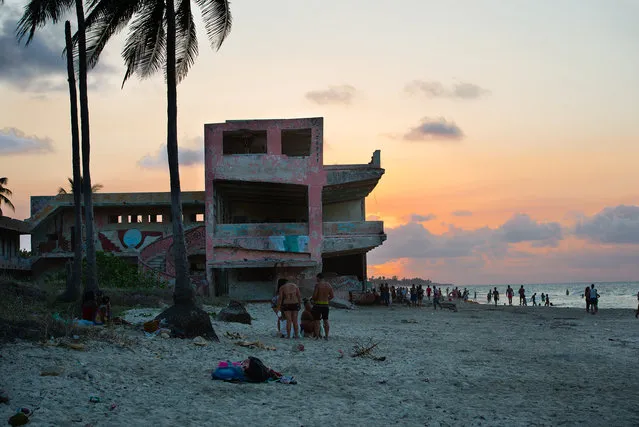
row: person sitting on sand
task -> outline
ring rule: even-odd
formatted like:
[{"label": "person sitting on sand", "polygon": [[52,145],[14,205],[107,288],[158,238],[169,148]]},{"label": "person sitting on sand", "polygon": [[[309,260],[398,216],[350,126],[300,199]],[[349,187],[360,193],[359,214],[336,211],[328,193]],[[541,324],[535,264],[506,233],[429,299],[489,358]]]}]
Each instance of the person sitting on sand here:
[{"label": "person sitting on sand", "polygon": [[314,335],[317,340],[320,336],[320,321],[323,321],[325,339],[328,340],[330,327],[329,320],[329,303],[334,297],[333,289],[329,283],[325,281],[322,273],[318,273],[316,277],[317,279],[312,298],[313,300],[313,310],[315,334]]},{"label": "person sitting on sand", "polygon": [[281,311],[286,319],[286,338],[290,338],[291,328],[294,330],[294,338],[299,338],[299,333],[298,314],[301,307],[301,296],[300,291],[296,284],[285,279],[279,279],[285,281],[279,289],[278,300],[278,311]]},{"label": "person sitting on sand", "polygon": [[314,318],[312,311],[312,305],[308,299],[304,297],[303,301],[304,305],[304,310],[301,315],[300,327],[304,337],[308,337],[315,336]]},{"label": "person sitting on sand", "polygon": [[94,323],[96,319],[96,315],[98,307],[94,291],[86,291],[83,296],[83,300],[81,308],[82,315],[82,319],[90,321]]}]

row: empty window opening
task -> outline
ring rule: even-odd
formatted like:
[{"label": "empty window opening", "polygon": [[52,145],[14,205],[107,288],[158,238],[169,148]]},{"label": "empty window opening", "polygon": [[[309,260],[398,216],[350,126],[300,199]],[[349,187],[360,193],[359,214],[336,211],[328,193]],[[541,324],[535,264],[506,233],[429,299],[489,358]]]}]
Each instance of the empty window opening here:
[{"label": "empty window opening", "polygon": [[241,130],[239,131],[228,131],[223,133],[223,154],[226,155],[249,154],[267,154],[267,131],[257,131]]},{"label": "empty window opening", "polygon": [[281,134],[282,154],[291,157],[306,157],[310,156],[311,150],[311,129],[293,129],[291,130],[282,130]]},{"label": "empty window opening", "polygon": [[275,268],[246,268],[244,269],[237,269],[237,282],[267,282],[275,280]]},{"label": "empty window opening", "polygon": [[216,223],[221,224],[290,223],[308,223],[308,189],[305,185],[219,180],[214,182],[216,197]]},{"label": "empty window opening", "polygon": [[197,213],[195,218],[196,222],[204,222],[204,214],[202,213]]},{"label": "empty window opening", "polygon": [[111,224],[115,224],[119,222],[119,217],[116,215],[109,215],[108,218],[108,223]]}]

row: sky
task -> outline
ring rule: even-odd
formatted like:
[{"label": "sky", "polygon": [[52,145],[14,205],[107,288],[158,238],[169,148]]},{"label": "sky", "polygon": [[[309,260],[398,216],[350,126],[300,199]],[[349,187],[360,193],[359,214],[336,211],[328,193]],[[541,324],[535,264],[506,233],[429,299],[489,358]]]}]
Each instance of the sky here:
[{"label": "sky", "polygon": [[[429,278],[437,282],[469,284],[639,280],[639,119],[639,33],[637,0],[437,0],[403,0],[390,9],[388,3],[357,0],[335,3],[316,0],[232,1],[233,31],[218,53],[211,49],[199,20],[200,57],[177,89],[182,190],[203,190],[203,125],[230,119],[324,117],[325,159],[326,164],[367,163],[375,149],[380,149],[385,175],[366,201],[367,220],[384,220],[388,241],[368,254],[369,275]],[[54,194],[71,174],[69,107],[65,62],[61,54],[64,37],[63,24],[43,28],[28,47],[16,43],[14,33],[24,2],[7,0],[0,11],[0,176],[8,177],[16,211],[6,213],[22,220],[29,216],[29,196]],[[121,56],[126,29],[106,47],[98,67],[89,74],[92,182],[104,184],[104,192],[169,191],[169,183],[164,150],[166,138],[166,91],[161,74],[146,80],[131,79],[121,88],[125,69]]]}]

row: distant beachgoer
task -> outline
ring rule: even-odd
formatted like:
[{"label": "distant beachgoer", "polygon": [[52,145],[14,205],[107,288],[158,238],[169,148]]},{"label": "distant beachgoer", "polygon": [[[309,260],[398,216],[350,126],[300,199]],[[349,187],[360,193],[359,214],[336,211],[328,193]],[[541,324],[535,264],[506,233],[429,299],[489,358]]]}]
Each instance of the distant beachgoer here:
[{"label": "distant beachgoer", "polygon": [[487,296],[487,303],[490,304],[492,299],[492,291],[489,290]]},{"label": "distant beachgoer", "polygon": [[432,290],[429,284],[426,289],[426,294],[429,302],[430,300],[431,302],[431,294]]},{"label": "distant beachgoer", "polygon": [[418,302],[418,306],[421,307],[423,302],[424,294],[424,290],[422,286],[423,285],[418,285],[417,292]]},{"label": "distant beachgoer", "polygon": [[477,291],[474,291],[474,299],[476,302],[477,298]]},{"label": "distant beachgoer", "polygon": [[524,286],[522,284],[518,292],[519,293],[520,303],[519,301],[520,306],[522,305],[526,305],[525,292]]},{"label": "distant beachgoer", "polygon": [[276,325],[277,323],[277,331],[279,336],[283,337],[283,332],[282,327],[286,325],[286,320],[279,309],[279,291],[282,286],[286,283],[286,279],[278,279],[278,286],[275,295],[271,300],[271,307],[274,313],[276,314],[277,318]]},{"label": "distant beachgoer", "polygon": [[591,283],[590,296],[591,306],[592,310],[592,314],[596,314],[598,311],[598,299],[600,295],[598,293],[594,283],[592,285]]},{"label": "distant beachgoer", "polygon": [[298,314],[301,307],[301,296],[300,291],[297,285],[291,281],[287,281],[279,288],[278,305],[278,311],[281,311],[286,320],[286,338],[290,338],[291,328],[294,330],[294,338],[299,338],[299,333]]},{"label": "distant beachgoer", "polygon": [[415,284],[413,284],[410,292],[411,293],[410,298],[410,306],[416,307],[418,303],[418,293]]},{"label": "distant beachgoer", "polygon": [[586,303],[586,311],[589,312],[590,312],[591,301],[590,300],[590,287],[588,286],[587,285],[584,291],[584,296]]},{"label": "distant beachgoer", "polygon": [[98,308],[98,305],[96,299],[95,293],[92,291],[86,291],[83,296],[83,300],[81,308],[82,316],[82,320],[87,320],[93,322],[96,320],[96,316]]},{"label": "distant beachgoer", "polygon": [[315,339],[319,338],[320,332],[320,321],[323,321],[324,331],[325,334],[324,338],[328,341],[330,328],[329,321],[329,303],[334,297],[333,289],[329,283],[325,281],[322,272],[316,275],[317,281],[313,294],[313,311],[315,331]]},{"label": "distant beachgoer", "polygon": [[499,293],[496,287],[494,287],[493,294],[493,298],[495,306],[497,306],[499,298]]},{"label": "distant beachgoer", "polygon": [[569,291],[570,290],[566,289],[566,296],[569,296]]},{"label": "distant beachgoer", "polygon": [[542,303],[545,302],[546,297],[544,293],[542,291],[541,297],[541,301]]},{"label": "distant beachgoer", "polygon": [[440,302],[441,296],[441,288],[437,288],[433,285],[433,304],[434,310],[436,310],[438,305],[443,311],[443,308]]},{"label": "distant beachgoer", "polygon": [[551,305],[550,301],[549,294],[546,294],[545,297],[545,306],[549,306]]},{"label": "distant beachgoer", "polygon": [[514,290],[508,284],[507,288],[506,293],[508,299],[509,305],[513,306],[512,305],[512,299],[514,294]]},{"label": "distant beachgoer", "polygon": [[635,317],[638,318],[639,316],[639,290],[637,294],[638,305]]},{"label": "distant beachgoer", "polygon": [[536,293],[533,293],[532,298],[531,296],[532,305],[534,306],[538,305],[536,303]]}]

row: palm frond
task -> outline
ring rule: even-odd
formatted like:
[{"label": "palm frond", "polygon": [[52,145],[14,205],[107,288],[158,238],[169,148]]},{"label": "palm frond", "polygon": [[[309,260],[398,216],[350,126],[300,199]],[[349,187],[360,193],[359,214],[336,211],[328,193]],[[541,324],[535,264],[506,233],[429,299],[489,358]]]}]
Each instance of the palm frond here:
[{"label": "palm frond", "polygon": [[185,77],[197,57],[198,53],[197,31],[194,23],[190,0],[181,0],[176,11],[176,75],[178,83]]},{"label": "palm frond", "polygon": [[166,32],[164,26],[164,18],[165,6],[164,1],[154,1],[146,2],[134,18],[130,28],[122,55],[127,66],[127,70],[124,77],[122,85],[134,74],[138,74],[141,78],[145,78],[162,69],[165,63],[166,51]]},{"label": "palm frond", "polygon": [[3,186],[8,184],[8,178],[6,177],[0,177],[0,186]]},{"label": "palm frond", "polygon": [[201,10],[208,38],[212,46],[215,50],[219,50],[222,44],[230,33],[232,24],[232,19],[230,7],[230,2],[227,0],[195,0]]},{"label": "palm frond", "polygon": [[92,193],[98,192],[103,189],[104,186],[102,184],[98,183],[99,184],[92,185]]},{"label": "palm frond", "polygon": [[[142,2],[138,0],[90,0],[88,4],[88,13],[85,20],[87,39],[87,65],[91,68],[95,67],[98,63],[99,57],[110,38],[119,33],[128,23],[141,6]],[[77,41],[77,34],[73,37],[74,45]]]},{"label": "palm frond", "polygon": [[4,195],[2,194],[0,194],[0,206],[3,202],[6,206],[10,207],[15,213],[15,208],[11,201]]},{"label": "palm frond", "polygon": [[75,0],[31,0],[24,8],[24,13],[18,22],[16,30],[16,35],[19,41],[26,37],[27,46],[33,39],[36,29],[43,27],[46,23],[50,21],[54,23],[58,22],[68,10],[74,6]]},{"label": "palm frond", "polygon": [[68,194],[67,190],[63,187],[59,187],[57,193],[59,195],[64,195]]}]

